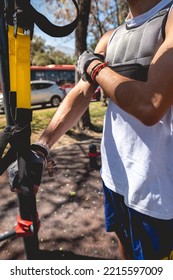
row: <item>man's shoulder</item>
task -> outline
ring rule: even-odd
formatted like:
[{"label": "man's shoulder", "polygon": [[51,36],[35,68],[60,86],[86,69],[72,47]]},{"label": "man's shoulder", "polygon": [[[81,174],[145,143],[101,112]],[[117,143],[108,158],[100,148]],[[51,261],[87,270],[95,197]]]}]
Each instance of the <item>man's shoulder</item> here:
[{"label": "man's shoulder", "polygon": [[165,33],[166,37],[169,36],[170,33],[172,38],[173,26],[173,6],[172,6],[167,17],[166,23],[165,26]]},{"label": "man's shoulder", "polygon": [[101,37],[101,38],[96,47],[95,52],[99,52],[97,53],[104,52],[106,55],[106,51],[108,42],[112,35],[115,30],[116,29],[112,29],[108,31]]},{"label": "man's shoulder", "polygon": [[102,37],[102,38],[106,39],[110,40],[109,39],[116,30],[118,28],[113,28],[115,29],[112,29],[106,32]]}]

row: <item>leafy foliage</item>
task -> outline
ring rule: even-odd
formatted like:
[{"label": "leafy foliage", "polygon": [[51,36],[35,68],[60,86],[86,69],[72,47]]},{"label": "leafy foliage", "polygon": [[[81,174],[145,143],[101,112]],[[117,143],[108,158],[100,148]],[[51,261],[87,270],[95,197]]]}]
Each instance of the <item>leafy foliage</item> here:
[{"label": "leafy foliage", "polygon": [[[80,15],[79,26],[75,32],[76,42],[76,57],[87,48],[94,50],[96,44],[100,38],[104,33],[110,29],[115,27],[124,21],[128,11],[128,6],[126,1],[122,0],[78,0],[80,11]],[[34,36],[32,41],[31,48],[31,64],[34,65],[61,64],[74,64],[76,60],[74,56],[68,55],[51,46],[47,45],[45,41],[40,37]],[[53,21],[55,24],[62,25],[68,24],[70,22],[75,18],[76,12],[72,1],[66,0],[61,0],[57,1],[53,0],[45,0],[47,13],[46,14],[49,20]],[[34,2],[38,10],[43,1],[38,0],[39,1]],[[74,34],[70,36],[74,36]]]},{"label": "leafy foliage", "polygon": [[[128,7],[126,1],[120,0],[78,0],[79,9],[80,13],[79,24],[75,31],[75,53],[77,58],[84,50],[88,48],[87,43],[90,49],[94,50],[95,47],[101,36],[109,29],[115,28],[121,23],[122,23],[128,11]],[[60,52],[49,46],[45,46],[44,42],[40,42],[38,37],[37,45],[32,47],[35,48],[34,55],[32,58],[32,63],[39,65],[51,64],[56,63],[56,64],[67,63],[65,62],[67,58]],[[75,10],[72,1],[66,0],[61,0],[57,1],[53,0],[44,0],[48,5],[49,14],[53,14],[59,24],[66,24],[74,19],[75,15],[74,14]],[[88,108],[81,119],[83,128],[91,128],[90,114]],[[78,78],[76,74],[76,82]]]},{"label": "leafy foliage", "polygon": [[46,45],[45,40],[42,39],[42,38],[35,35],[34,34],[31,45],[31,65],[40,65],[57,64],[74,64],[75,60],[75,59],[73,56],[67,55],[64,53],[58,50],[56,50],[56,48],[49,45]]}]

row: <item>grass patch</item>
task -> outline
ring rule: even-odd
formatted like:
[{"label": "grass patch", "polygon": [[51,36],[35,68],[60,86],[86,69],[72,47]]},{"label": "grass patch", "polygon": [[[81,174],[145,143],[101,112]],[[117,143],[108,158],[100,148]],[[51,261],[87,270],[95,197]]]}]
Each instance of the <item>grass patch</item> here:
[{"label": "grass patch", "polygon": [[[38,130],[43,130],[47,125],[51,119],[54,114],[56,110],[56,108],[49,108],[45,109],[33,110],[32,128],[32,131],[35,132],[40,131]],[[6,126],[6,122],[5,115],[3,114],[1,115],[0,116],[0,129],[2,129]]]},{"label": "grass patch", "polygon": [[101,102],[91,102],[90,105],[89,109],[90,111],[91,123],[95,126],[99,126],[97,127],[103,126],[103,121],[104,117],[107,107],[102,106]]},{"label": "grass patch", "polygon": [[[56,108],[47,108],[45,109],[33,110],[32,131],[34,133],[36,133],[42,131],[47,125],[50,121],[56,110]],[[105,115],[106,107],[101,106],[101,102],[91,102],[90,105],[89,109],[90,111],[91,122],[94,126],[98,127],[102,127],[103,123],[104,113]],[[0,129],[3,129],[6,125],[6,121],[5,116],[6,115],[2,114],[0,116]]]},{"label": "grass patch", "polygon": [[39,131],[43,131],[43,130],[48,124],[56,111],[56,108],[47,108],[49,109],[38,110],[34,110],[33,113],[33,118],[31,128],[32,126],[32,131],[33,133],[37,133]]}]

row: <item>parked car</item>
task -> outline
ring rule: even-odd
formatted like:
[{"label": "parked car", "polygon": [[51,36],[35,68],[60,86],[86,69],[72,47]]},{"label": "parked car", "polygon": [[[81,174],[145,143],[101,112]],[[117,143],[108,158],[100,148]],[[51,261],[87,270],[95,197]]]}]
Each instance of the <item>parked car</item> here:
[{"label": "parked car", "polygon": [[63,100],[66,95],[66,94],[65,90],[60,87],[56,82],[45,80],[34,80],[36,81],[31,81],[31,105],[40,105],[45,106],[46,104],[50,104],[54,107],[60,106],[59,105],[62,100]]},{"label": "parked car", "polygon": [[[42,105],[43,107],[47,104],[51,104],[51,106],[55,107],[59,106],[60,102],[64,99],[66,95],[66,91],[63,89],[55,82],[47,80],[34,80],[36,81],[31,81],[31,105]],[[3,94],[0,94],[0,109],[3,109]]]}]

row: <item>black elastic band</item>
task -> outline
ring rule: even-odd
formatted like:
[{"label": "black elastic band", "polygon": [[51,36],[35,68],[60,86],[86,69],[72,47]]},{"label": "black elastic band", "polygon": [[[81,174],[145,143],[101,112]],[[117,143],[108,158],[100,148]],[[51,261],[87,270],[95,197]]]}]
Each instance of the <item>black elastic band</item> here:
[{"label": "black elastic band", "polygon": [[78,6],[75,0],[72,0],[75,6],[77,11],[77,15],[74,21],[64,26],[57,26],[53,24],[42,14],[35,10],[32,6],[32,4],[30,7],[32,16],[36,25],[45,33],[53,37],[63,37],[68,35],[72,33],[76,27],[78,22],[79,12]]}]

